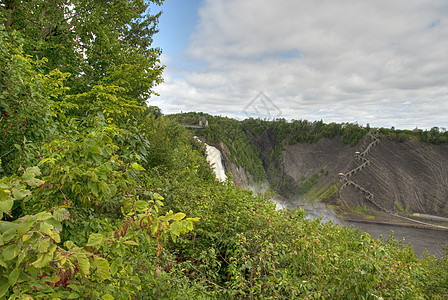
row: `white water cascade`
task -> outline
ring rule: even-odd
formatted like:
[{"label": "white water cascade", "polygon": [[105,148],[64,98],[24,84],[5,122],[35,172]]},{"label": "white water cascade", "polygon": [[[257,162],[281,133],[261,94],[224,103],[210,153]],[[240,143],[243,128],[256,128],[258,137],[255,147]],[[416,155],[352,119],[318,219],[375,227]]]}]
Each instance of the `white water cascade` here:
[{"label": "white water cascade", "polygon": [[212,146],[206,144],[206,148],[207,160],[211,166],[215,174],[217,179],[221,181],[225,181],[227,178],[224,167],[222,163],[222,155],[220,151],[216,148]]},{"label": "white water cascade", "polygon": [[[205,143],[206,147],[206,150],[207,160],[214,172],[216,177],[219,181],[225,181],[227,178],[225,171],[225,169],[222,163],[222,155],[220,151],[216,148]],[[197,137],[194,138],[201,142]]]}]

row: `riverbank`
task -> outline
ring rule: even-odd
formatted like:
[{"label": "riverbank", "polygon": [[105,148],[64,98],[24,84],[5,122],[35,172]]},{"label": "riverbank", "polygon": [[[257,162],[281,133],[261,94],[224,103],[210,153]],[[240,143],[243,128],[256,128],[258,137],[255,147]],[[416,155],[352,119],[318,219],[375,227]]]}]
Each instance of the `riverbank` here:
[{"label": "riverbank", "polygon": [[[342,216],[335,214],[335,208],[324,205],[324,213],[328,215],[328,211],[332,211],[334,215],[337,215],[337,219],[336,224],[341,224],[348,227],[357,228],[369,234],[375,238],[381,238],[384,242],[392,236],[397,241],[403,243],[403,247],[409,244],[418,257],[422,258],[425,252],[440,259],[446,257],[448,242],[448,229],[445,222],[434,222],[434,224],[430,224],[416,218],[414,219],[396,215],[392,215],[379,211],[364,213],[351,212],[343,214]],[[316,215],[315,210],[311,214]]]},{"label": "riverbank", "polygon": [[438,219],[434,218],[432,219],[426,218],[422,218],[415,215],[410,216],[393,213],[387,213],[379,211],[370,211],[366,212],[360,211],[356,212],[339,211],[339,208],[331,208],[339,212],[337,214],[339,218],[346,222],[357,222],[377,224],[398,226],[410,228],[414,228],[431,230],[448,231],[448,222],[442,219],[443,218]]},{"label": "riverbank", "polygon": [[[380,238],[385,241],[391,236],[397,241],[403,243],[403,247],[410,244],[416,254],[422,259],[425,252],[435,256],[440,259],[445,257],[448,244],[448,233],[445,222],[436,222],[426,225],[418,222],[423,222],[420,220],[409,220],[410,218],[405,219],[401,216],[388,214],[380,211],[341,211],[340,207],[321,202],[317,203],[304,203],[292,202],[282,198],[276,198],[272,200],[276,203],[278,209],[289,208],[303,208],[307,213],[307,219],[321,218],[322,222],[331,222],[340,226],[351,227],[366,232],[375,238]],[[442,226],[443,228],[436,226]]]}]

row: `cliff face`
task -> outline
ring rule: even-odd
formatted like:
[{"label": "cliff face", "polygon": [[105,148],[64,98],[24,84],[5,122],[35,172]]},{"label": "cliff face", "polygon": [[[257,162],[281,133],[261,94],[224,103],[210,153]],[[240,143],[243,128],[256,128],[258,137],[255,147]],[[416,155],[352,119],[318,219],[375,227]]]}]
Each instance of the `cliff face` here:
[{"label": "cliff face", "polygon": [[[382,139],[378,145],[374,147],[367,156],[371,163],[361,171],[354,175],[352,180],[373,194],[376,202],[380,203],[385,209],[398,211],[404,210],[442,216],[448,216],[448,144],[443,144],[437,147],[431,147],[421,142],[415,141],[398,142],[394,140]],[[352,204],[363,199],[363,195],[352,186],[342,192],[342,197],[347,199]]]},{"label": "cliff face", "polygon": [[[274,157],[273,153],[276,146],[276,133],[267,131],[261,135],[250,139],[258,148],[270,184],[283,196],[290,199],[305,201],[310,200],[315,201],[324,200],[328,197],[339,197],[346,204],[353,209],[358,205],[375,209],[379,206],[388,211],[415,213],[416,212],[447,217],[448,213],[448,144],[443,144],[437,147],[432,147],[418,141],[410,140],[402,142],[396,140],[384,139],[375,142],[374,138],[370,136],[364,137],[356,146],[352,147],[343,143],[340,137],[329,139],[322,139],[317,143],[297,143],[293,145],[288,145],[285,140],[282,153]],[[368,151],[363,153],[368,147]]]},{"label": "cliff face", "polygon": [[223,161],[226,172],[232,174],[232,179],[235,186],[245,188],[249,187],[251,182],[253,181],[253,176],[247,172],[243,167],[239,167],[231,161],[230,156],[230,151],[225,143],[221,142],[215,146],[221,151],[223,157]]},{"label": "cliff face", "polygon": [[298,182],[302,179],[306,179],[311,177],[315,174],[319,174],[319,184],[329,184],[338,178],[337,174],[353,167],[354,163],[353,160],[355,152],[360,150],[359,146],[352,147],[343,143],[340,137],[331,139],[323,139],[317,143],[298,143],[294,145],[287,145],[282,153],[282,160],[285,172]]}]

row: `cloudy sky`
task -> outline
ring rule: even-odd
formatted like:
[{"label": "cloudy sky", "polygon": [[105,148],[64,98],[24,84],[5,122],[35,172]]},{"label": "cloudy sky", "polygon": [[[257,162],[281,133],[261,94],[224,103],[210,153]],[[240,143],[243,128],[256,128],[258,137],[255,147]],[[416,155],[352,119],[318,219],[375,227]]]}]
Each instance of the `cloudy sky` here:
[{"label": "cloudy sky", "polygon": [[155,45],[163,49],[162,62],[167,66],[164,76],[165,82],[156,89],[161,97],[153,97],[149,104],[159,106],[165,114],[190,111],[198,111],[241,119],[248,117],[322,120],[326,122],[356,122],[376,127],[416,128],[448,127],[448,0],[442,0],[200,0],[165,0]]}]

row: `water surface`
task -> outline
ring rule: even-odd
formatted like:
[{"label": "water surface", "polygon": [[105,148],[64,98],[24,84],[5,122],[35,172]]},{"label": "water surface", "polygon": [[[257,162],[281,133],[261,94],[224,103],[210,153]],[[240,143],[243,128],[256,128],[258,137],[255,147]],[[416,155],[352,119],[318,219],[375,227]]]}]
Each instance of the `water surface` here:
[{"label": "water surface", "polygon": [[[446,253],[445,247],[448,246],[448,231],[413,228],[387,224],[383,224],[360,222],[348,222],[338,218],[336,214],[323,203],[317,203],[313,204],[303,204],[299,206],[306,210],[308,219],[322,218],[322,222],[329,222],[329,221],[342,226],[358,228],[376,238],[382,238],[385,242],[393,232],[395,240],[405,242],[402,244],[406,245],[410,243],[415,253],[420,257],[421,257],[426,248],[429,254],[434,255],[439,258],[443,258]],[[282,203],[276,207],[286,208],[285,203]]]}]

